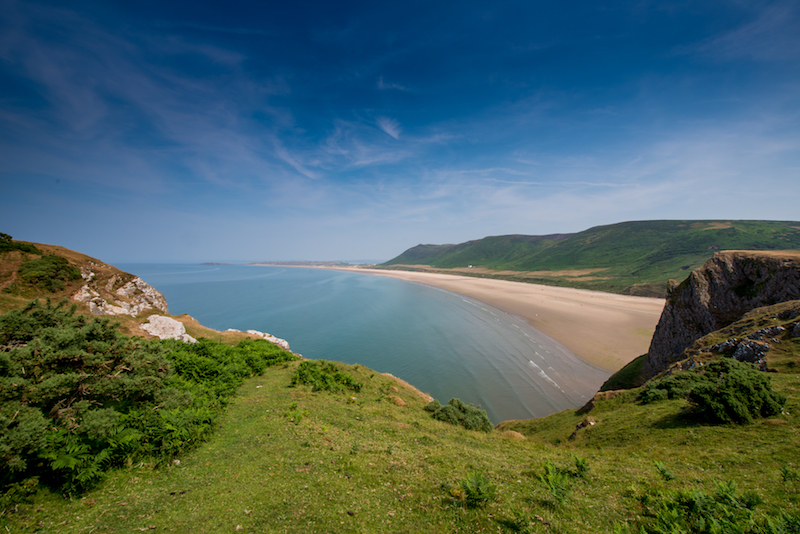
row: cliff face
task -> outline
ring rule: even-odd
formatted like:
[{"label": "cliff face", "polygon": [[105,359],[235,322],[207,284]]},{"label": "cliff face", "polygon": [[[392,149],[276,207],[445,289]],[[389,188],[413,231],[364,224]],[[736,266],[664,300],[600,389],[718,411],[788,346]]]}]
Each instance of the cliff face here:
[{"label": "cliff face", "polygon": [[679,359],[684,350],[696,339],[731,324],[751,309],[796,299],[800,299],[800,252],[795,251],[771,252],[729,251],[716,254],[679,285],[672,281],[668,293],[667,302],[653,337],[644,366],[645,378],[652,377]]},{"label": "cliff face", "polygon": [[[109,275],[104,271],[110,271],[109,267],[95,263],[93,271],[86,266],[81,268],[82,274],[85,284],[79,291],[72,296],[73,300],[87,304],[92,314],[97,315],[128,315],[135,316],[149,309],[156,309],[168,314],[167,302],[163,295],[141,279],[120,271]],[[104,275],[99,277],[96,272],[101,272],[101,268]]]}]

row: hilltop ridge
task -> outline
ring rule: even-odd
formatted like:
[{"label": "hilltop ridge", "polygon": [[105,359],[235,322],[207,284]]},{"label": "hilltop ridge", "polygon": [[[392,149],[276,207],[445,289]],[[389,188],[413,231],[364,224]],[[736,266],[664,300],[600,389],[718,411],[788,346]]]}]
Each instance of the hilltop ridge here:
[{"label": "hilltop ridge", "polygon": [[777,221],[682,220],[678,221],[633,221],[595,227],[578,233],[537,236],[513,235],[488,237],[453,245],[417,245],[381,265],[380,268],[436,271],[596,290],[633,295],[662,297],[666,295],[666,279],[683,279],[719,250],[771,250],[800,249],[800,222]]}]

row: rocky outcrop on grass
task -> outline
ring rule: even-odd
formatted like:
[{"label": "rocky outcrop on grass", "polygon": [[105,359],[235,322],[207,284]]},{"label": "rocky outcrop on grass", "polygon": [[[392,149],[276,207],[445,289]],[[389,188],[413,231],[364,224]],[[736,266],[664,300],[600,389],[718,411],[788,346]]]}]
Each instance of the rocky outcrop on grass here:
[{"label": "rocky outcrop on grass", "polygon": [[[268,333],[266,333],[252,329],[248,329],[246,333],[257,336],[276,345],[277,345],[286,350],[291,350],[289,344],[285,339],[279,338]],[[241,332],[241,330],[230,328],[225,331],[230,332]]]},{"label": "rocky outcrop on grass", "polygon": [[185,326],[180,322],[172,318],[158,315],[151,315],[146,323],[139,325],[141,329],[160,339],[177,339],[184,342],[191,343],[197,343],[196,339],[186,333]]},{"label": "rocky outcrop on grass", "polygon": [[727,251],[716,254],[680,284],[671,281],[666,305],[654,334],[643,368],[643,373],[646,378],[654,376],[680,359],[682,354],[696,339],[722,328],[736,321],[749,311],[756,308],[793,300],[800,299],[800,253],[795,251],[775,252]]},{"label": "rocky outcrop on grass", "polygon": [[97,315],[127,315],[136,316],[147,310],[159,310],[168,314],[168,306],[164,296],[140,278],[122,273],[113,275],[102,283],[98,281],[95,272],[83,268],[81,275],[86,283],[72,296],[73,300],[87,304],[92,314]]}]

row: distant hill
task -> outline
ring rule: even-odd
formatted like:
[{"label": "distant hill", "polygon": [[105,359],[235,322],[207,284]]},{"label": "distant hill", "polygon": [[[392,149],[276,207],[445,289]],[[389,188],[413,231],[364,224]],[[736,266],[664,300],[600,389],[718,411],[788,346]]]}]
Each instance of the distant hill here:
[{"label": "distant hill", "polygon": [[664,296],[668,279],[682,279],[720,250],[800,250],[800,222],[782,221],[662,220],[628,222],[591,228],[578,233],[537,236],[516,235],[494,236],[455,245],[418,245],[380,266],[386,268],[451,270],[464,275],[487,276],[529,282],[594,289],[634,295]]}]

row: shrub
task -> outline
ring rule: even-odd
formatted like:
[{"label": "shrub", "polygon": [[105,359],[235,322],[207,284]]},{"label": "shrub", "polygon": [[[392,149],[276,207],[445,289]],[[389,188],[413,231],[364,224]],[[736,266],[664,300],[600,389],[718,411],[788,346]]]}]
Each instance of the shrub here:
[{"label": "shrub", "polygon": [[691,404],[690,412],[696,415],[700,420],[711,423],[748,423],[759,417],[767,417],[778,414],[786,401],[786,397],[772,390],[770,378],[751,364],[728,358],[722,358],[690,371],[680,372],[650,383],[643,389],[638,398],[644,404],[667,398],[686,398]]},{"label": "shrub", "polygon": [[572,482],[570,479],[570,474],[567,470],[559,469],[553,462],[549,461],[545,463],[543,473],[539,475],[539,479],[545,486],[549,492],[558,503],[562,503],[566,501],[572,489]]},{"label": "shrub", "polygon": [[440,402],[435,399],[423,408],[426,409],[424,410],[434,413],[438,411],[442,406]]},{"label": "shrub", "polygon": [[800,475],[797,470],[793,469],[788,465],[783,465],[780,469],[782,480],[785,483],[795,482],[800,480]]},{"label": "shrub", "polygon": [[767,417],[778,414],[786,401],[786,397],[779,393],[772,391],[770,379],[751,364],[725,358],[710,363],[701,369],[707,381],[692,388],[687,395],[687,399],[694,405],[693,411],[702,419],[710,422],[733,423],[748,423],[759,417]]},{"label": "shrub", "polygon": [[481,507],[496,497],[496,486],[489,478],[480,473],[474,472],[470,472],[465,480],[460,481],[459,485],[463,493],[464,501],[467,506],[471,508]]},{"label": "shrub", "polygon": [[339,371],[337,367],[332,363],[319,362],[306,360],[302,362],[294,372],[291,381],[291,387],[295,387],[298,385],[308,385],[312,386],[312,391],[327,391],[336,392],[348,389],[357,392],[361,391],[363,385],[355,380],[351,375]]},{"label": "shrub", "polygon": [[441,405],[438,400],[434,400],[425,407],[427,411],[432,412],[432,418],[455,425],[460,425],[469,430],[477,430],[486,432],[490,432],[494,427],[489,420],[485,410],[464,404],[460,399],[452,398],[447,405]]},{"label": "shrub", "polygon": [[17,250],[34,254],[41,254],[41,251],[31,244],[21,243],[13,241],[12,236],[4,233],[0,233],[0,253]]},{"label": "shrub", "polygon": [[81,277],[80,271],[75,267],[69,264],[67,259],[57,255],[51,254],[23,263],[18,270],[20,277],[24,282],[41,287],[51,292],[55,292],[65,288],[65,282],[80,279]]},{"label": "shrub", "polygon": [[585,477],[589,470],[589,466],[587,458],[582,458],[577,456],[573,456],[576,468],[575,475],[582,478]]},{"label": "shrub", "polygon": [[698,373],[696,369],[691,371],[676,373],[656,381],[648,382],[638,396],[638,400],[643,404],[669,399],[684,398],[692,388],[706,381],[704,376]]},{"label": "shrub", "polygon": [[663,479],[663,480],[668,482],[674,480],[675,476],[673,472],[669,469],[660,461],[655,461],[654,465],[656,469],[659,473]]}]

